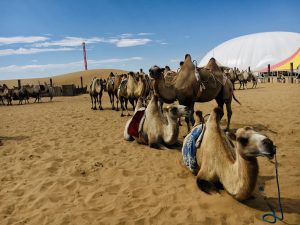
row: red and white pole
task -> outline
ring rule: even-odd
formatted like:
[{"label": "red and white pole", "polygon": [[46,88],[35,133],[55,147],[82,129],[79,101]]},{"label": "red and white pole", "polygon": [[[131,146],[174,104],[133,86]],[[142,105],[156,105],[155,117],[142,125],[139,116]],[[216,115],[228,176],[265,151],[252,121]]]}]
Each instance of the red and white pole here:
[{"label": "red and white pole", "polygon": [[85,42],[82,43],[83,47],[83,51],[84,61],[85,70],[87,70],[87,66],[86,53]]}]

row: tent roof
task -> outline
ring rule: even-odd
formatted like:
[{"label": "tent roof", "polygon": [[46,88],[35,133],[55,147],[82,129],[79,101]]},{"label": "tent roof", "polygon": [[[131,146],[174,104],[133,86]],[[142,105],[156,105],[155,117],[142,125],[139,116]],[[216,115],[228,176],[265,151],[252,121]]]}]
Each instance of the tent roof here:
[{"label": "tent roof", "polygon": [[[250,66],[252,71],[259,71],[267,67],[268,64],[273,65],[277,64],[283,61],[294,54],[300,47],[300,33],[288,32],[266,32],[262,33],[256,33],[238,37],[227,41],[221,44],[210,51],[203,57],[198,66],[205,66],[210,58],[214,57],[219,63],[223,65],[231,68],[236,67],[240,69],[245,70]],[[293,66],[297,68],[298,64]]]}]

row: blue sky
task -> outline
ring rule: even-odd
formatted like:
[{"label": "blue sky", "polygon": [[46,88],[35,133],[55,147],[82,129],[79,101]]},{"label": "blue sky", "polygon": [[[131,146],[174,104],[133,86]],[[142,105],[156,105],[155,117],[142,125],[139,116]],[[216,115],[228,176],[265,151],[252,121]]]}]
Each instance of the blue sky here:
[{"label": "blue sky", "polygon": [[225,41],[238,36],[259,32],[274,31],[281,31],[300,32],[300,1],[268,0],[256,1],[212,1],[188,0],[184,1],[172,0],[100,0],[96,1],[54,0],[0,0],[0,80],[33,77],[43,77],[57,75],[69,72],[84,70],[81,44],[83,40],[87,43],[88,69],[101,68],[116,68],[137,71],[140,67],[146,71],[155,64],[162,66],[169,65],[175,70],[186,53],[190,53],[194,59],[199,61],[209,50]]}]

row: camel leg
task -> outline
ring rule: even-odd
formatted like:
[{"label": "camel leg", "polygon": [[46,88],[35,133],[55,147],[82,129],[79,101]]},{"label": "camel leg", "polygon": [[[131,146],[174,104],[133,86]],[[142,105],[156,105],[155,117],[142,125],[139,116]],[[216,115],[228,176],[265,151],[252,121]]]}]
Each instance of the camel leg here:
[{"label": "camel leg", "polygon": [[[191,125],[192,123],[192,127],[195,123],[194,116],[194,103],[190,103],[192,104],[188,104],[187,106],[189,110],[188,116],[187,114],[185,117],[185,121],[187,125],[188,131],[188,133],[191,129],[190,123]],[[181,105],[187,105],[180,102],[178,103]]]},{"label": "camel leg", "polygon": [[230,124],[232,115],[231,100],[225,103],[226,104],[227,116],[227,124],[226,131],[229,131],[230,127]]},{"label": "camel leg", "polygon": [[120,97],[120,101],[121,113],[121,117],[123,117],[124,116],[123,111],[125,110],[123,104],[124,100],[123,97]]},{"label": "camel leg", "polygon": [[131,116],[128,110],[128,99],[125,99],[124,103],[125,101],[125,107],[127,112],[127,116]]},{"label": "camel leg", "polygon": [[99,109],[102,110],[103,110],[102,105],[102,100],[101,102],[102,96],[102,92],[100,92],[99,95]]},{"label": "camel leg", "polygon": [[93,110],[96,110],[96,106],[97,98],[96,96],[93,96],[94,103],[93,108]]},{"label": "camel leg", "polygon": [[92,106],[91,109],[93,109],[93,99],[92,94],[90,94],[91,102]]},{"label": "camel leg", "polygon": [[116,111],[119,111],[119,105],[118,107],[119,103],[119,99],[117,95],[116,94],[116,98],[117,106]]},{"label": "camel leg", "polygon": [[114,93],[112,93],[112,110],[115,110],[114,101]]}]

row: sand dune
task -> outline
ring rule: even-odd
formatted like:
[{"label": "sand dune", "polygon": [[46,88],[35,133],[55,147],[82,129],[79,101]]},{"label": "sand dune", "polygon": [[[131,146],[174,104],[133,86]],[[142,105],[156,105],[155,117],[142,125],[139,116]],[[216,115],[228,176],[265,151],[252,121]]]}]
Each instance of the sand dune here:
[{"label": "sand dune", "polygon": [[[104,93],[104,111],[92,111],[88,95],[72,97],[57,97],[50,103],[45,97],[43,103],[26,105],[0,106],[1,123],[0,130],[1,145],[0,152],[0,224],[98,224],[213,224],[265,224],[260,217],[269,210],[264,199],[266,195],[272,205],[276,206],[277,197],[274,165],[265,158],[259,158],[260,171],[257,187],[252,198],[244,202],[238,202],[223,191],[218,194],[208,195],[200,191],[196,184],[195,177],[179,164],[181,153],[175,149],[165,151],[155,150],[135,142],[127,142],[123,140],[123,129],[128,117],[120,117],[120,112],[111,111],[107,93]],[[259,84],[259,88],[234,92],[243,105],[233,104],[232,129],[248,125],[268,135],[277,145],[282,200],[286,224],[300,224],[300,197],[299,193],[300,177],[299,165],[300,161],[300,103],[299,99],[300,85],[282,84]],[[211,102],[204,104],[197,104],[196,107],[203,110],[205,114],[210,112],[216,104]],[[182,141],[187,128],[181,127],[180,140]],[[264,192],[258,192],[259,186]]]},{"label": "sand dune", "polygon": [[[80,78],[82,75],[83,79],[83,85],[89,85],[92,78],[96,76],[96,77],[103,78],[107,78],[111,71],[115,74],[120,74],[127,73],[127,71],[114,69],[94,69],[92,70],[82,71],[65,74],[51,77],[41,78],[25,79],[21,79],[21,83],[24,84],[36,84],[45,82],[50,83],[49,79],[52,78],[53,84],[55,86],[59,86],[67,84],[75,84],[76,86],[80,86],[81,84]],[[9,87],[18,86],[18,80],[0,80],[1,85],[2,83],[7,84]]]}]

